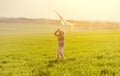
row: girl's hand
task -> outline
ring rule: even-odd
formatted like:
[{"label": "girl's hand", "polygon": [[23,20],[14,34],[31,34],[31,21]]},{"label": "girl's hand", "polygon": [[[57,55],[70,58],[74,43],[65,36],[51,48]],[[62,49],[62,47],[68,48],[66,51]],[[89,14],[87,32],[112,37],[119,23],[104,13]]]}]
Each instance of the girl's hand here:
[{"label": "girl's hand", "polygon": [[56,32],[60,32],[60,31],[59,27]]}]

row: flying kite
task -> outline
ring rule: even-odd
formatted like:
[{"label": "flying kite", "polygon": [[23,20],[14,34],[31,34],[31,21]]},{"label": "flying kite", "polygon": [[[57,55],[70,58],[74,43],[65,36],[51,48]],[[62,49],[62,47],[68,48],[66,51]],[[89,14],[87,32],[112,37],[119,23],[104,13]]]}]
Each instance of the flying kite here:
[{"label": "flying kite", "polygon": [[64,19],[63,18],[55,9],[55,12],[58,16],[60,19],[60,21],[62,25],[66,25],[70,26],[71,32],[73,29],[73,28],[78,30],[75,26],[75,24],[71,23]]}]

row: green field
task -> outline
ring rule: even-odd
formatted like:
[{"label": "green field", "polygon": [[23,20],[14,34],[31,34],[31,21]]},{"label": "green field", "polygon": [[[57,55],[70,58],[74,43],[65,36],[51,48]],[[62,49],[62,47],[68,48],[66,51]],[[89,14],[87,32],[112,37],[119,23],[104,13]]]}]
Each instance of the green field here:
[{"label": "green field", "polygon": [[0,76],[120,76],[120,30],[102,31],[87,31],[73,32],[69,32],[69,29],[66,27],[63,28],[68,31],[66,31],[65,40],[65,51],[64,49],[65,60],[63,61],[57,62],[56,60],[57,46],[57,39],[54,35],[53,33],[57,28],[58,26],[47,25],[31,24],[0,24]]}]

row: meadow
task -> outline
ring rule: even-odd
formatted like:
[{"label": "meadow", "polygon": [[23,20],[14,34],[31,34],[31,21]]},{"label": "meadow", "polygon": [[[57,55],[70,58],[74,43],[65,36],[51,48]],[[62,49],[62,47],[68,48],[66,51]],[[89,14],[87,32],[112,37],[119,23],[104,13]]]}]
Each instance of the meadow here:
[{"label": "meadow", "polygon": [[88,31],[70,32],[68,28],[66,27],[62,27],[66,30],[65,37],[65,51],[64,49],[65,60],[63,61],[57,62],[56,59],[57,47],[58,47],[57,43],[57,39],[54,35],[54,31],[58,28],[58,26],[37,24],[0,24],[0,76],[120,76],[120,30],[112,30],[92,31]]}]

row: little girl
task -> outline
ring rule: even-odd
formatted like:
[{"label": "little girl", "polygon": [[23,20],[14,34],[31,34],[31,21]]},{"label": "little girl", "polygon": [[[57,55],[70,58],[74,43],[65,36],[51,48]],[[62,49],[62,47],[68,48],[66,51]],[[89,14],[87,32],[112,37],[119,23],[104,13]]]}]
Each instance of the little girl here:
[{"label": "little girl", "polygon": [[58,46],[59,44],[58,49],[57,56],[58,62],[60,59],[60,55],[64,61],[64,56],[62,52],[63,52],[64,48],[64,32],[58,28],[58,29],[55,33],[55,34],[58,38]]}]

